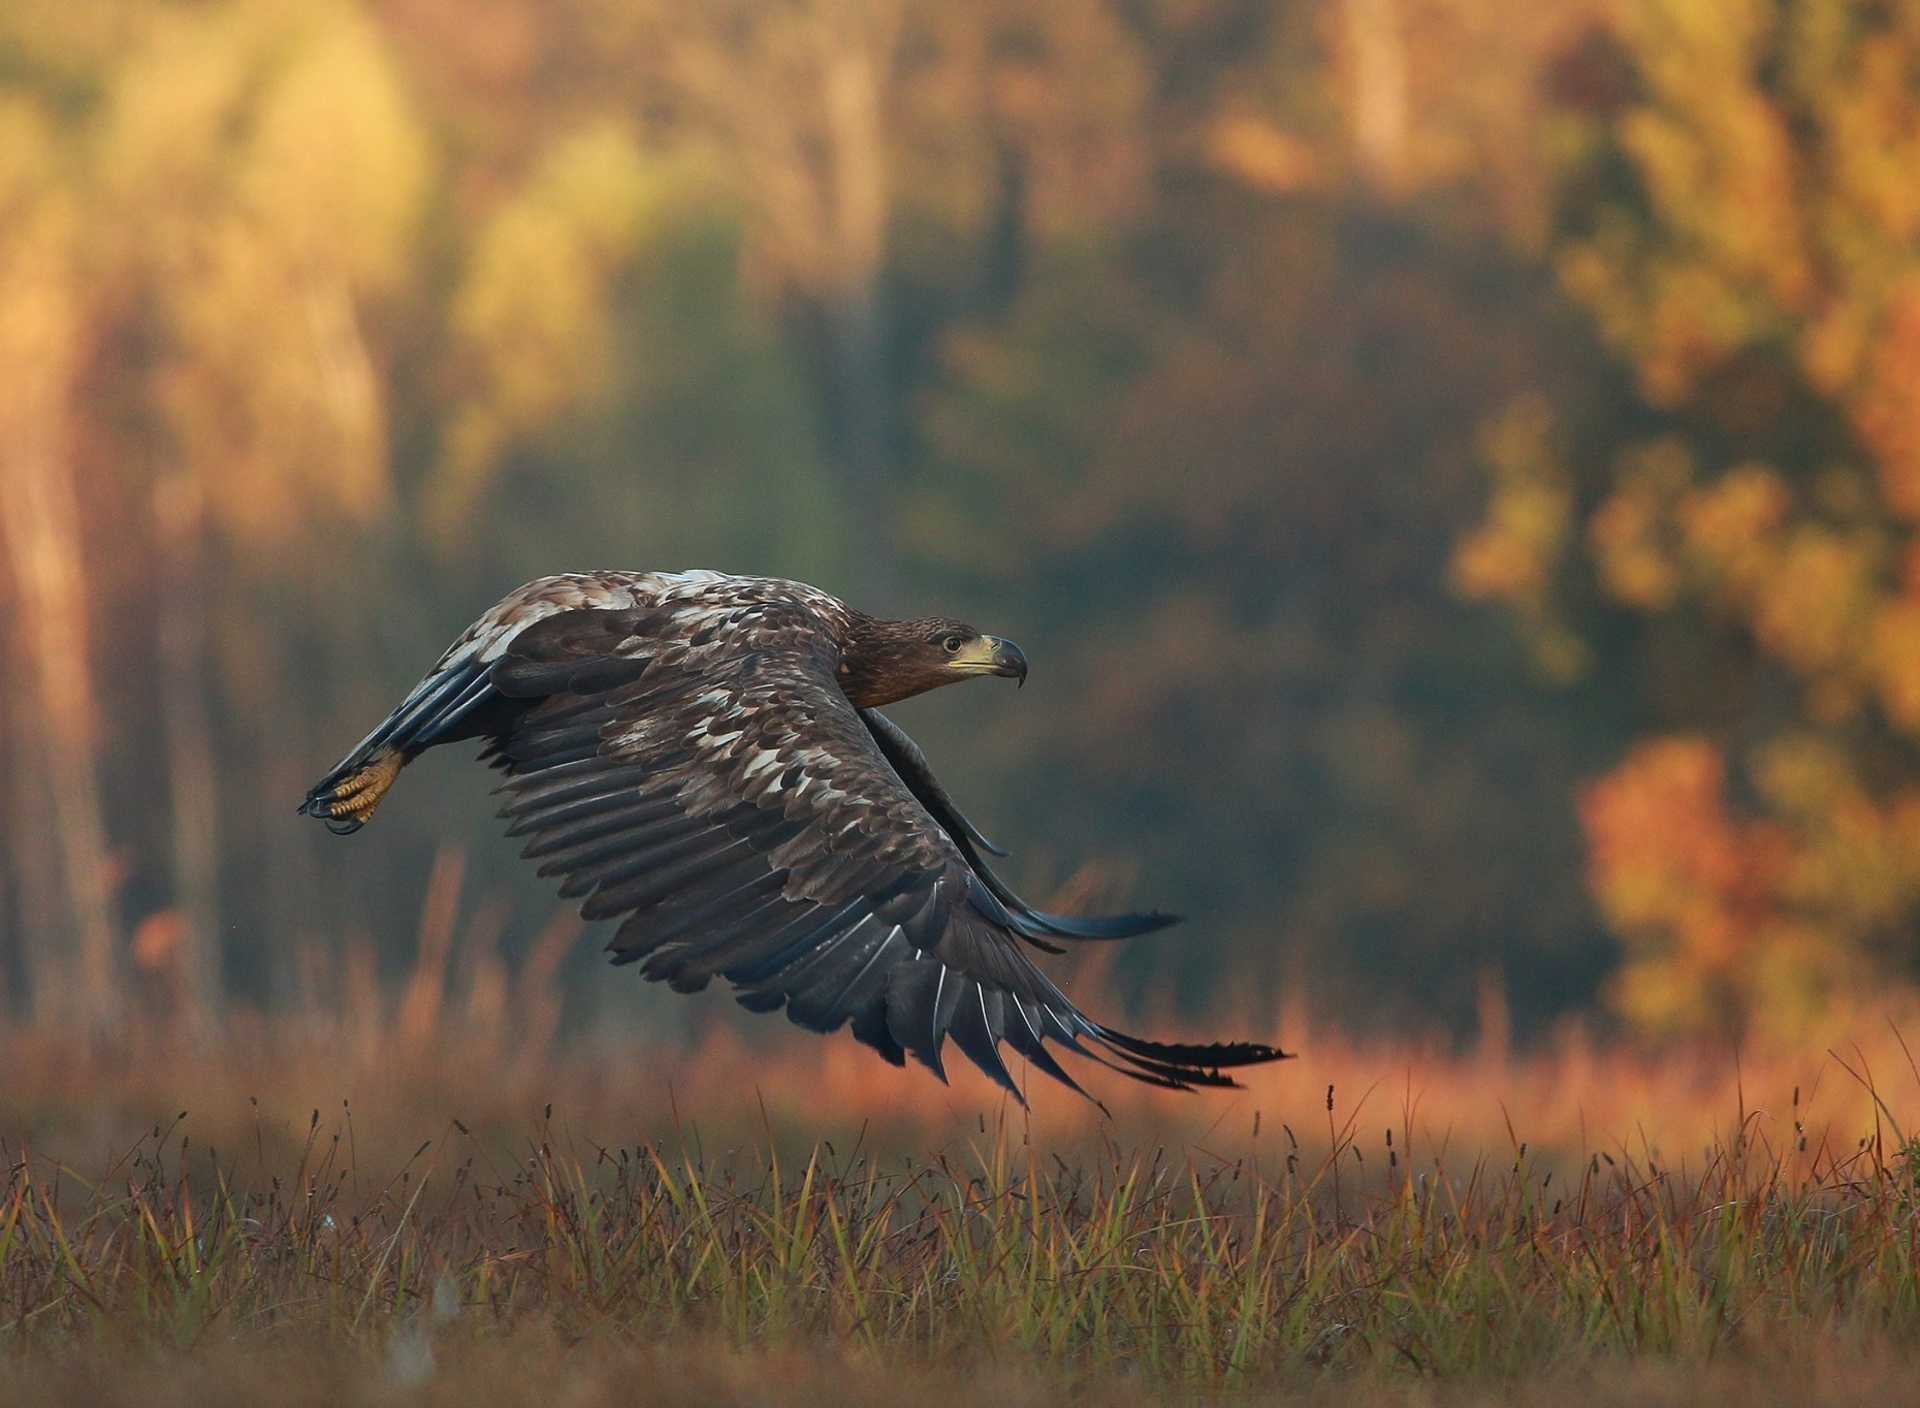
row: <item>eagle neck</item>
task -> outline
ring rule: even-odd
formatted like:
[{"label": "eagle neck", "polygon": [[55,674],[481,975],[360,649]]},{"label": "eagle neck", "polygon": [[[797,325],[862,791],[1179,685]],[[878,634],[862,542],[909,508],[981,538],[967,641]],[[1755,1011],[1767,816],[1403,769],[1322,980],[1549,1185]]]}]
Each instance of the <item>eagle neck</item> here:
[{"label": "eagle neck", "polygon": [[849,699],[858,707],[880,707],[925,691],[929,686],[916,671],[907,668],[908,653],[918,641],[920,623],[880,619],[849,609],[847,621],[838,638],[837,678]]}]

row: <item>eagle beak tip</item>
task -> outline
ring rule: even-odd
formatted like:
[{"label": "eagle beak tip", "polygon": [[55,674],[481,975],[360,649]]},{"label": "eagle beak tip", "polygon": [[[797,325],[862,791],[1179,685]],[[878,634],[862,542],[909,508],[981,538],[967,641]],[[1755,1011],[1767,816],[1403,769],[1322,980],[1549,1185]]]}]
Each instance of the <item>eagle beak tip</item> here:
[{"label": "eagle beak tip", "polygon": [[994,637],[991,665],[994,674],[1017,679],[1017,687],[1024,687],[1028,671],[1027,660],[1020,648],[1014,642]]}]

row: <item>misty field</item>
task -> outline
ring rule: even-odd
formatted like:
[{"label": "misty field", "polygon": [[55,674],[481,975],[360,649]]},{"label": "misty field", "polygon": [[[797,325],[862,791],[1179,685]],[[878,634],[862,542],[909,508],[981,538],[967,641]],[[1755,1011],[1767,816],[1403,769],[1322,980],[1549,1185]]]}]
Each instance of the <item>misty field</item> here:
[{"label": "misty field", "polygon": [[350,1040],[326,1025],[243,1028],[195,1045],[156,1036],[108,1053],[17,1035],[0,1104],[0,1395],[22,1401],[854,1403],[1149,1402],[1295,1395],[1309,1401],[1779,1401],[1897,1400],[1920,1319],[1920,1145],[1908,1142],[1920,1086],[1893,1019],[1882,1013],[1830,1052],[1612,1054],[1570,1036],[1536,1056],[1371,1047],[1308,1031],[1304,1055],[1235,1097],[1209,1100],[1102,1086],[1112,1113],[1037,1087],[1025,1112],[980,1081],[890,1070],[846,1042],[745,1044],[722,1029],[690,1048],[608,1044],[537,1059],[453,1030],[420,1047],[396,1028]]}]

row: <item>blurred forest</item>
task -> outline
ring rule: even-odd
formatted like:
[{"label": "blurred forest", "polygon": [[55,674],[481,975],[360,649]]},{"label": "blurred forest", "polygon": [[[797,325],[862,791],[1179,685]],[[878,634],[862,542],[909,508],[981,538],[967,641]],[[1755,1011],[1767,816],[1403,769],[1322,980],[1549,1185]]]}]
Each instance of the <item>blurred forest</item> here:
[{"label": "blurred forest", "polygon": [[[1140,900],[1187,913],[1189,925],[1130,946],[1113,977],[1145,1007],[1300,1002],[1351,1026],[1472,1030],[1508,1010],[1523,1035],[1575,1011],[1634,1034],[1804,1032],[1920,960],[1920,0],[671,0],[67,0],[0,7],[0,737],[0,996],[14,1019],[96,1028],[156,1006],[202,1026],[233,1005],[281,1010],[324,1000],[355,972],[404,973],[464,894],[467,963],[526,950],[554,905],[494,832],[484,775],[459,758],[423,761],[364,835],[343,842],[293,815],[306,784],[368,728],[478,610],[528,576],[591,567],[710,567],[802,577],[878,611],[955,613],[1024,644],[1033,690],[959,689],[897,713],[1040,895]],[[593,983],[592,1003],[632,1013],[650,1001],[631,978]]]}]

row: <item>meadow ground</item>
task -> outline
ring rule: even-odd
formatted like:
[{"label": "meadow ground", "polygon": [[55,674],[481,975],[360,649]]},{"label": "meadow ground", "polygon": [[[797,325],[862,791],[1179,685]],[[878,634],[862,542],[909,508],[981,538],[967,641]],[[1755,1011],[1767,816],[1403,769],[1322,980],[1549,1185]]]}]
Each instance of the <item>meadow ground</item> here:
[{"label": "meadow ground", "polygon": [[555,1052],[532,1017],[481,1023],[401,1003],[394,1017],[234,1024],[216,1038],[138,1032],[110,1050],[20,1031],[0,1044],[0,1398],[16,1402],[745,1404],[1152,1403],[1217,1399],[1330,1403],[1920,1402],[1920,1148],[1920,1073],[1906,1050],[1907,1010],[1873,1012],[1826,1046],[1638,1052],[1599,1046],[1573,1033],[1521,1056],[1496,1039],[1469,1052],[1356,1042],[1291,1019],[1282,1029],[1300,1056],[1227,1096],[1174,1096],[1102,1080],[1109,1113],[1034,1080],[1028,1111],[973,1076],[891,1070],[848,1040],[726,1025],[686,1048],[611,1038]]}]

